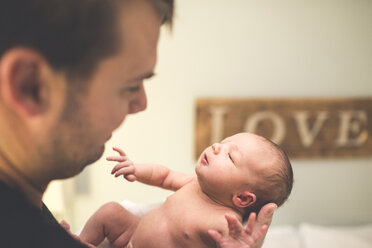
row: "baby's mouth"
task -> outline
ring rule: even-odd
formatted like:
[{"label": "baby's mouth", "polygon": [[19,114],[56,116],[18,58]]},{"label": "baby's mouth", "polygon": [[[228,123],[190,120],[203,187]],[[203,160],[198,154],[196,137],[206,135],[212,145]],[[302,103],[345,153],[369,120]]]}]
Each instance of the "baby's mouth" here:
[{"label": "baby's mouth", "polygon": [[209,164],[208,159],[206,153],[204,153],[204,154],[201,161],[203,163],[201,164],[208,165]]}]

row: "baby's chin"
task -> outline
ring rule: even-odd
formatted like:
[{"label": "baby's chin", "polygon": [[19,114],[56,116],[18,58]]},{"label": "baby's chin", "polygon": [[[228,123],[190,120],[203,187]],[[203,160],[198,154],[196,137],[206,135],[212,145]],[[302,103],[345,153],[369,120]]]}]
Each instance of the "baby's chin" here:
[{"label": "baby's chin", "polygon": [[198,178],[199,174],[198,176],[199,172],[198,174],[200,166],[200,165],[199,161],[196,165],[194,170],[196,175],[197,175]]}]

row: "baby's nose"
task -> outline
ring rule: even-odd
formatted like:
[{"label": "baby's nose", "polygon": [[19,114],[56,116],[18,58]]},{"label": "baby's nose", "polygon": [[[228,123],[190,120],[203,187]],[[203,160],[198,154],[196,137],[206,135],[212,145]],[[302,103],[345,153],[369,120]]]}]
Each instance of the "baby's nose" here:
[{"label": "baby's nose", "polygon": [[215,143],[212,145],[212,149],[214,153],[214,154],[218,154],[220,152],[221,148],[220,144],[219,143]]}]

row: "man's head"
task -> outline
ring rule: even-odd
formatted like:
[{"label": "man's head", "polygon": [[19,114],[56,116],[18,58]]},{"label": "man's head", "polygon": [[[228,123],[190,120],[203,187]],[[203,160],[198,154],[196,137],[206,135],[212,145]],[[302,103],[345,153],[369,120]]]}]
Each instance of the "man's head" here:
[{"label": "man's head", "polygon": [[243,209],[248,213],[253,211],[258,212],[263,205],[270,202],[276,203],[278,206],[282,205],[289,195],[291,191],[293,182],[293,174],[291,166],[285,153],[275,144],[263,137],[248,133],[240,133],[224,139],[221,143],[216,143],[206,149],[202,154],[196,166],[196,172],[201,186],[205,192],[218,201],[225,203],[230,203],[239,209]]},{"label": "man's head", "polygon": [[[81,78],[91,75],[98,62],[104,58],[112,55],[123,46],[118,27],[117,17],[121,15],[121,8],[127,4],[132,4],[135,0],[41,0],[2,0],[0,8],[0,57],[12,48],[21,47],[26,47],[34,50],[41,54],[54,69],[62,70],[70,74]],[[171,25],[173,13],[173,0],[147,0],[157,12],[162,23],[166,23]]]},{"label": "man's head", "polygon": [[39,163],[43,168],[26,168],[39,174],[41,169],[48,179],[69,177],[79,172],[88,164],[96,160],[102,155],[105,142],[110,138],[112,131],[118,127],[127,115],[146,109],[146,96],[143,84],[143,80],[152,76],[156,61],[156,53],[160,27],[162,23],[171,23],[173,11],[173,1],[169,0],[43,0],[6,0],[1,3],[0,16],[0,130],[3,142],[0,142],[1,158],[11,164],[25,167],[26,153],[30,163]]}]

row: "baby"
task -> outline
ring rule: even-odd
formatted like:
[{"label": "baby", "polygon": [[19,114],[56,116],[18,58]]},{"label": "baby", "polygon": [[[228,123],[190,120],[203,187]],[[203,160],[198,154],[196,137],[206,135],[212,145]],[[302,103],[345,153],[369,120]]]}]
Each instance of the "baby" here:
[{"label": "baby", "polygon": [[116,203],[109,203],[100,208],[88,221],[82,231],[80,237],[89,243],[97,245],[106,237],[109,241],[111,246],[116,247],[153,248],[164,247],[216,247],[216,243],[207,231],[213,229],[222,234],[228,233],[225,215],[234,216],[243,223],[252,211],[258,213],[262,206],[270,202],[275,203],[279,206],[283,204],[290,194],[293,183],[293,174],[291,165],[285,153],[275,144],[263,137],[248,133],[240,133],[224,139],[221,143],[216,143],[205,149],[198,160],[195,169],[196,175],[188,175],[174,171],[160,165],[148,164],[133,164],[121,149],[113,148],[121,155],[117,157],[108,157],[107,160],[120,162],[111,171],[116,176],[122,175],[129,181],[137,181],[175,191],[160,207],[145,214],[140,220]]}]

